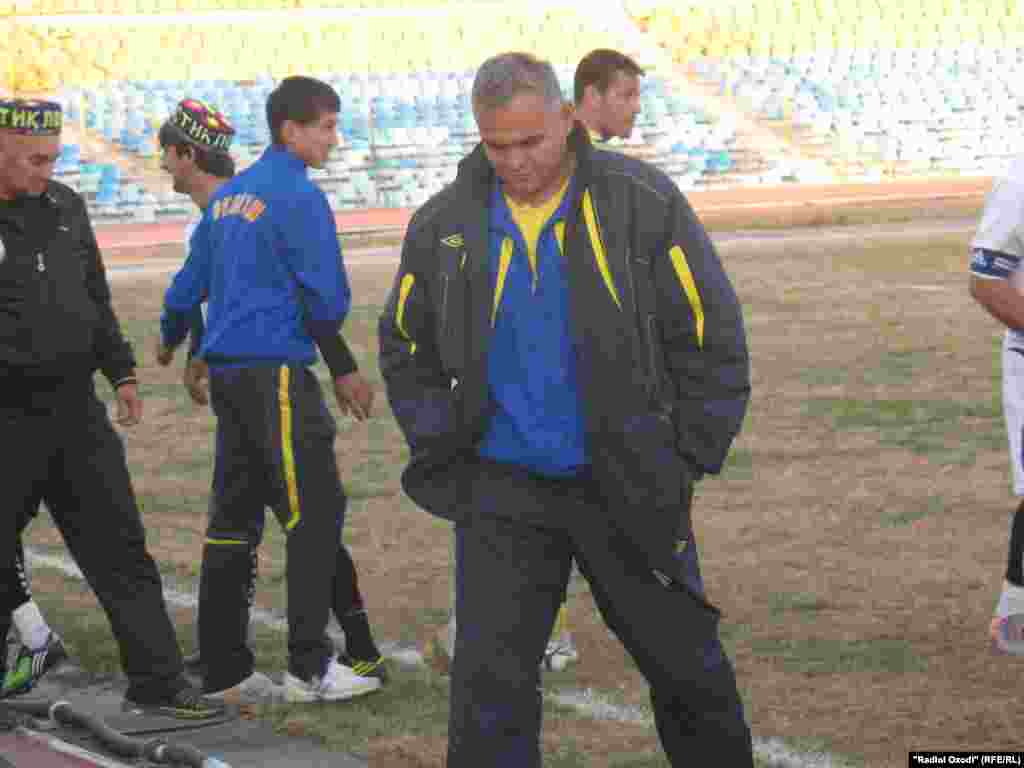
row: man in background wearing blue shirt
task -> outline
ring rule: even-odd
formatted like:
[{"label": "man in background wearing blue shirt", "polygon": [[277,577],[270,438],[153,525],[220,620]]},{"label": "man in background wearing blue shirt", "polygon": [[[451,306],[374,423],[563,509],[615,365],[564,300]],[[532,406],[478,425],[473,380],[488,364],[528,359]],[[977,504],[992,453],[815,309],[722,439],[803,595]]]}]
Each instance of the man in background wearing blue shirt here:
[{"label": "man in background wearing blue shirt", "polygon": [[[337,335],[350,307],[350,289],[342,261],[333,214],[324,193],[308,178],[307,167],[322,167],[337,142],[338,95],[325,83],[305,76],[285,78],[267,101],[267,113],[273,144],[256,163],[215,191],[190,241],[190,256],[166,293],[159,360],[166,365],[188,332],[189,319],[204,298],[208,300],[207,326],[199,352],[210,368],[210,397],[218,422],[216,508],[204,549],[200,591],[200,645],[203,655],[204,691],[216,695],[244,685],[254,673],[254,657],[246,641],[249,613],[245,586],[249,579],[252,517],[261,514],[268,499],[287,535],[289,666],[284,678],[285,698],[292,703],[346,699],[379,689],[382,680],[340,664],[325,632],[335,587],[336,560],[346,502],[333,451],[336,427],[311,366],[316,361],[316,345]],[[360,376],[334,378],[335,395],[344,413],[355,404],[368,413],[373,394]]]}]

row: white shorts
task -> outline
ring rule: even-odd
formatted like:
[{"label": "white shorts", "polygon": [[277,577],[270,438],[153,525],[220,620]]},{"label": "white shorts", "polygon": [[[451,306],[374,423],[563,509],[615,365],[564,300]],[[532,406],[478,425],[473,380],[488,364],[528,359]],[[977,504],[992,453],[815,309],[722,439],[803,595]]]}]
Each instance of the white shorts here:
[{"label": "white shorts", "polygon": [[1024,496],[1024,457],[1021,452],[1024,448],[1024,374],[1024,346],[1018,338],[1014,338],[1008,333],[1004,335],[1002,361],[1002,396],[1003,410],[1009,443],[1014,492],[1018,496]]}]

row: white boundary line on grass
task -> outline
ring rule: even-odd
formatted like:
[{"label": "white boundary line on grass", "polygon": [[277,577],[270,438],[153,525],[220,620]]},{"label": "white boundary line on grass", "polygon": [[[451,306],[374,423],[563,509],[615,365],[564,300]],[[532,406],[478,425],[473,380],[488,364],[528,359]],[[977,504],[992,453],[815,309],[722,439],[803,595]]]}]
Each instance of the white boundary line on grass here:
[{"label": "white boundary line on grass", "polygon": [[[653,728],[653,717],[645,707],[619,705],[591,689],[563,691],[546,696],[553,702],[573,709],[593,719],[629,723]],[[845,762],[825,753],[802,753],[794,751],[778,739],[754,738],[754,752],[772,768],[845,768]],[[30,566],[48,568],[80,580],[84,578],[79,568],[68,557],[49,555],[26,547],[25,556]],[[415,666],[424,665],[424,659],[417,650],[388,643],[381,646],[385,655],[405,665]],[[251,619],[260,625],[280,631],[287,631],[287,621],[271,612],[254,606],[251,612]],[[164,597],[168,604],[179,608],[194,608],[197,604],[197,594],[164,587]]]}]

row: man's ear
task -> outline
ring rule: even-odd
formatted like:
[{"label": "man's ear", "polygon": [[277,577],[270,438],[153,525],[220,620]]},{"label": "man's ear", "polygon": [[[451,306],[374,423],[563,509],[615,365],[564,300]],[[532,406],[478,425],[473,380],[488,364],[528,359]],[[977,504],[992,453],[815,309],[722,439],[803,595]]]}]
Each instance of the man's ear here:
[{"label": "man's ear", "polygon": [[281,124],[280,131],[281,138],[286,146],[292,144],[295,132],[295,122],[291,120],[286,120]]},{"label": "man's ear", "polygon": [[567,138],[571,133],[575,123],[576,111],[575,107],[571,102],[565,101],[559,111],[559,115],[564,131],[564,136]]}]

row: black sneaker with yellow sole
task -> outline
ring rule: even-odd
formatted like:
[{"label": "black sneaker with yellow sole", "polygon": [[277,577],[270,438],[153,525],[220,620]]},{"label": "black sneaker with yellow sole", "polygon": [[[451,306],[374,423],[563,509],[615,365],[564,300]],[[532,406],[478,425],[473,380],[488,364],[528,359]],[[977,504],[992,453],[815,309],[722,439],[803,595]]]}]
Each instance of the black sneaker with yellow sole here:
[{"label": "black sneaker with yellow sole", "polygon": [[122,709],[127,712],[136,712],[142,714],[163,716],[186,720],[199,720],[215,718],[223,716],[227,708],[225,703],[204,696],[199,688],[189,685],[163,700],[139,702],[126,697]]}]

